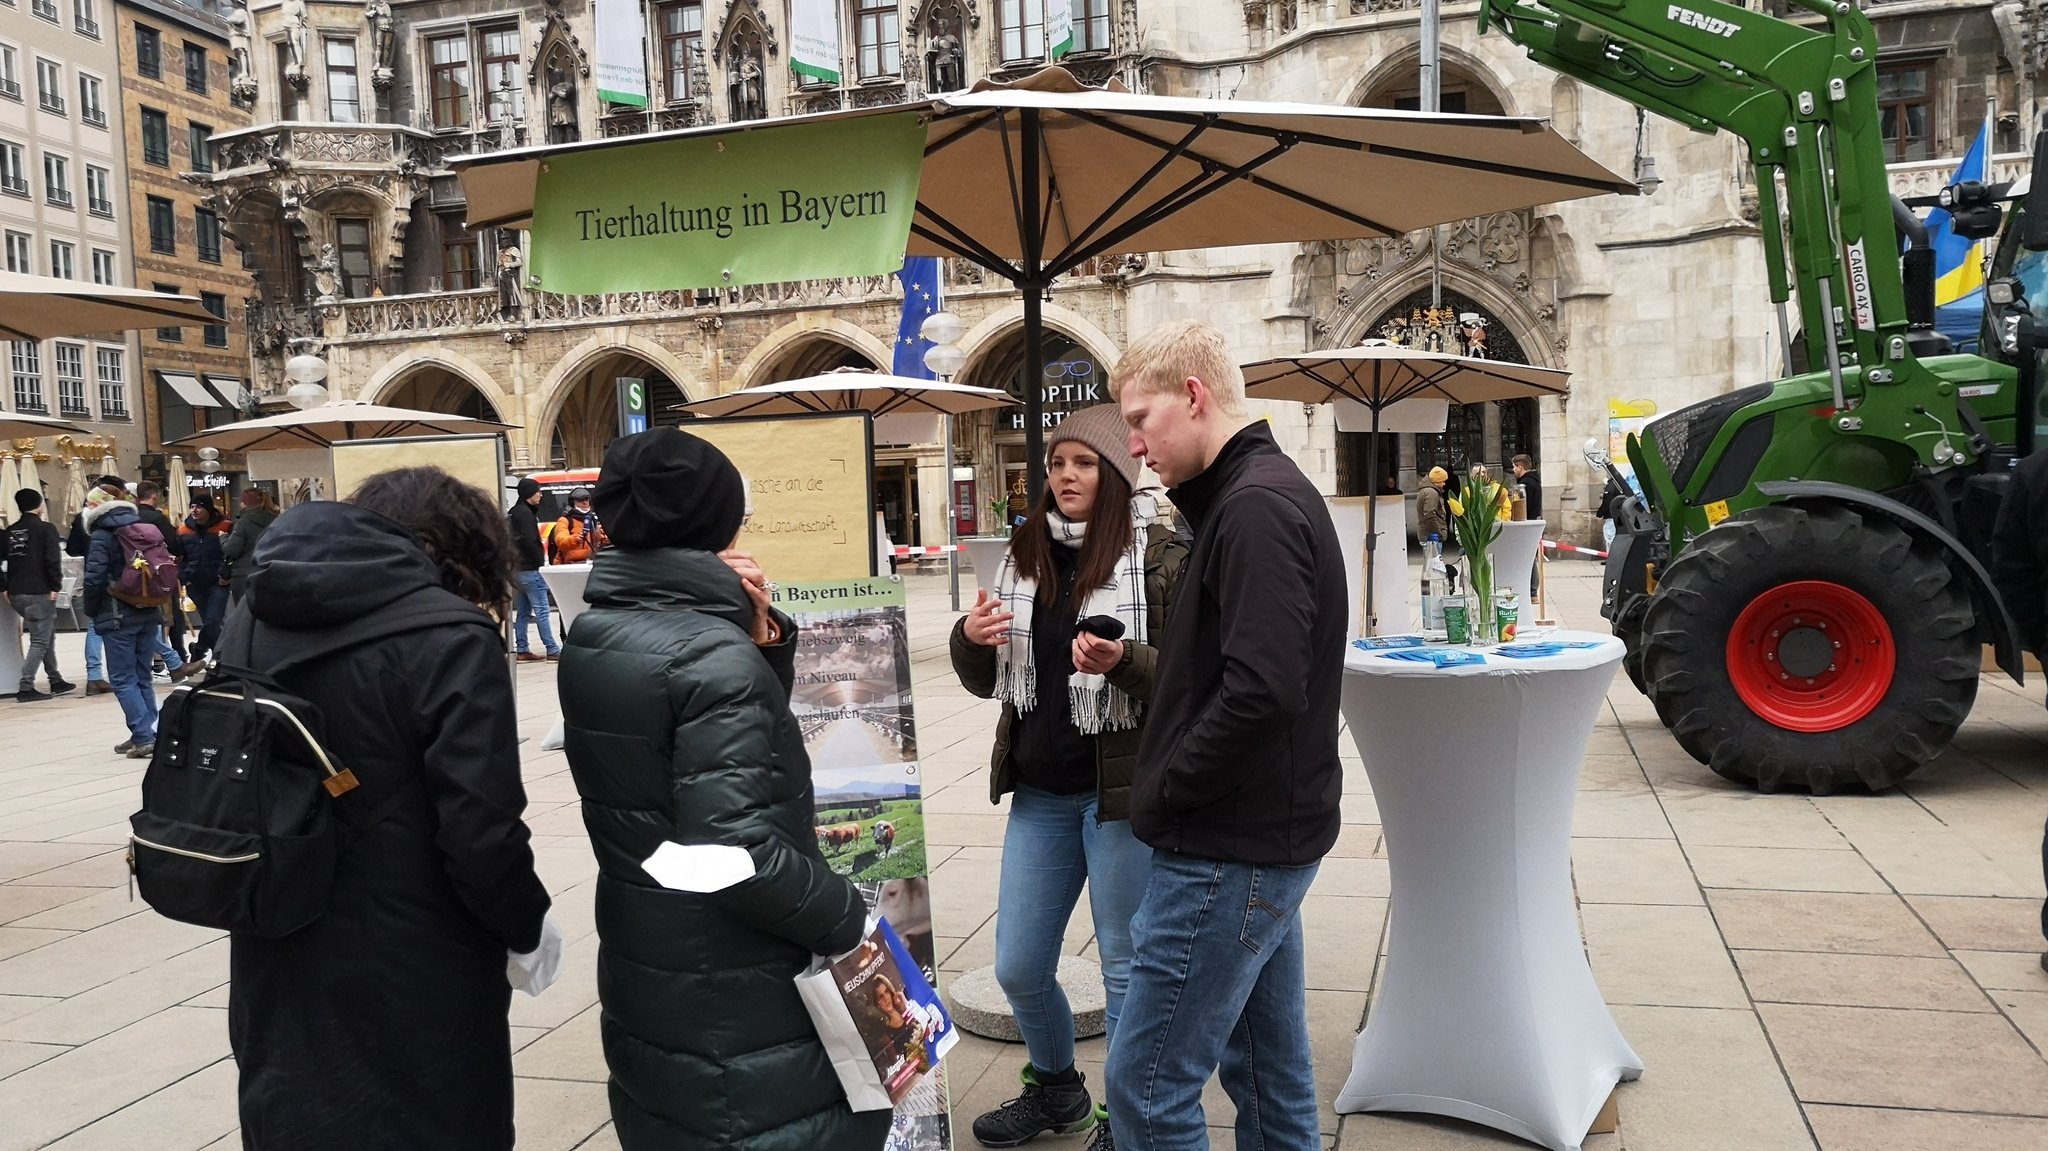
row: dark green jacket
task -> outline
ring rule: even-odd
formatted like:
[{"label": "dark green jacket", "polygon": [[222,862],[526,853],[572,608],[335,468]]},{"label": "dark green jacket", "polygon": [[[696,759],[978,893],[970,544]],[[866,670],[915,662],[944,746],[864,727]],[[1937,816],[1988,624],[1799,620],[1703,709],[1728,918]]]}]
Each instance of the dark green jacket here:
[{"label": "dark green jacket", "polygon": [[[558,683],[567,736],[566,750],[597,862],[598,980],[612,1113],[623,1149],[670,1151],[879,1151],[887,1135],[889,1111],[852,1113],[793,981],[815,954],[838,955],[858,944],[866,917],[861,895],[849,880],[831,872],[816,845],[810,764],[789,704],[796,644],[794,623],[779,617],[785,640],[769,649],[757,648],[746,630],[753,611],[734,572],[707,551],[613,549],[598,556],[585,594],[589,604],[566,638]],[[744,846],[754,862],[755,877],[710,895],[657,887],[642,865],[664,841]]]},{"label": "dark green jacket", "polygon": [[[1159,651],[1156,640],[1163,634],[1170,602],[1188,551],[1188,541],[1156,523],[1147,528],[1145,571],[1148,643],[1125,642],[1125,659],[1105,677],[1116,687],[1142,703],[1150,700]],[[1143,725],[1131,729],[1105,732],[1096,738],[1098,778],[1098,818],[1104,822],[1129,819],[1129,793]],[[981,698],[994,698],[998,673],[997,648],[976,645],[966,638],[964,616],[952,631],[950,650],[955,671],[964,689]],[[998,724],[991,762],[990,799],[994,805],[1015,788],[1015,773],[1010,761],[1011,731],[1018,715],[1013,705],[1005,702]]]}]

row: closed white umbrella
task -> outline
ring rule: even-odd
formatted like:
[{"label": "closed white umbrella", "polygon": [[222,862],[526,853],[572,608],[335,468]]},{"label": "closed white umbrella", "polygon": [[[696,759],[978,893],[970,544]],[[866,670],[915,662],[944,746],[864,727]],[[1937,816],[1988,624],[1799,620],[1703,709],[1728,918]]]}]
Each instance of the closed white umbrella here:
[{"label": "closed white umbrella", "polygon": [[51,523],[67,523],[82,510],[86,498],[85,465],[82,457],[74,455],[65,466],[66,480],[63,496],[63,505],[60,509],[61,516],[52,516]]},{"label": "closed white umbrella", "polygon": [[20,473],[14,456],[10,453],[0,456],[0,524],[11,524],[17,515],[16,506],[13,499],[14,493],[21,488]]},{"label": "closed white umbrella", "polygon": [[[19,458],[17,462],[19,488],[35,490],[40,494],[43,489],[37,464],[33,452]],[[12,502],[12,492],[8,492],[6,497],[11,510]]]},{"label": "closed white umbrella", "polygon": [[189,509],[188,477],[182,455],[173,453],[170,457],[165,505],[165,512],[174,523],[181,522]]}]

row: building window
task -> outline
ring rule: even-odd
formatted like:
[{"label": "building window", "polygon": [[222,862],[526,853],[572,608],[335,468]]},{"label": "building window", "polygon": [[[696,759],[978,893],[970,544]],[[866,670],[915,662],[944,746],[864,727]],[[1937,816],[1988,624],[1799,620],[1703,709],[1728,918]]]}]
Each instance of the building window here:
[{"label": "building window", "polygon": [[213,131],[211,126],[194,122],[188,125],[188,148],[192,170],[201,173],[211,173],[214,169],[211,142]]},{"label": "building window", "polygon": [[38,414],[48,414],[44,403],[39,344],[31,341],[16,340],[12,343],[11,356],[12,380],[16,410]]},{"label": "building window", "polygon": [[12,46],[0,45],[0,96],[18,101],[22,98],[18,73],[18,54]]},{"label": "building window", "polygon": [[39,57],[37,61],[39,104],[42,110],[62,116],[67,108],[63,90],[62,69],[59,62]]},{"label": "building window", "polygon": [[471,86],[466,35],[435,37],[428,44],[433,127],[437,129],[467,128],[471,121]]},{"label": "building window", "polygon": [[125,389],[124,350],[119,348],[96,348],[96,366],[101,415],[101,419],[128,419],[129,415]]},{"label": "building window", "polygon": [[[506,115],[515,120],[523,118],[523,84],[520,72],[520,44],[517,27],[505,26],[479,30],[479,56],[482,66],[482,78],[487,89],[483,96],[493,124]],[[504,107],[504,101],[509,98],[510,108]]]},{"label": "building window", "polygon": [[161,38],[157,29],[138,23],[135,30],[136,42],[136,64],[139,75],[156,80],[161,77]]},{"label": "building window", "polygon": [[103,85],[99,78],[82,74],[79,79],[81,112],[81,119],[86,124],[103,128],[109,126],[103,102]]},{"label": "building window", "polygon": [[91,254],[92,280],[96,285],[117,286],[116,265],[117,254],[113,250],[94,248]]},{"label": "building window", "polygon": [[696,51],[701,47],[703,24],[703,9],[700,2],[665,5],[659,11],[662,62],[667,100],[680,101],[693,98],[690,75]]},{"label": "building window", "polygon": [[1933,159],[1931,67],[1925,64],[1880,66],[1877,77],[1882,134],[1889,163]]},{"label": "building window", "polygon": [[0,140],[0,191],[24,197],[31,193],[26,173],[25,151],[22,145]]},{"label": "building window", "polygon": [[[202,307],[221,320],[225,321],[227,314],[226,298],[224,294],[211,292],[201,292]],[[207,347],[228,347],[228,328],[224,323],[207,325],[203,329],[203,341]]]},{"label": "building window", "polygon": [[59,22],[58,10],[55,0],[32,0],[32,12],[36,16],[54,24]]},{"label": "building window", "polygon": [[899,11],[895,0],[854,0],[858,65],[857,75],[861,79],[896,76],[901,72],[899,22]]},{"label": "building window", "polygon": [[72,207],[73,199],[68,174],[68,159],[62,156],[46,152],[44,158],[46,189],[46,203],[60,207]]},{"label": "building window", "polygon": [[32,274],[32,235],[10,230],[5,233],[5,255],[6,271],[24,274]]},{"label": "building window", "polygon": [[167,198],[148,196],[147,207],[151,251],[163,254],[176,254],[176,218],[174,205]]},{"label": "building window", "polygon": [[1000,0],[1001,57],[1004,63],[1041,59],[1045,54],[1045,0]]},{"label": "building window", "polygon": [[195,211],[196,238],[199,260],[217,264],[222,262],[221,234],[219,218],[216,212],[202,208]]},{"label": "building window", "polygon": [[49,244],[50,262],[49,274],[54,278],[67,279],[75,279],[75,245],[69,242],[54,239]]},{"label": "building window", "polygon": [[146,163],[159,166],[168,166],[170,159],[170,136],[166,112],[144,107],[140,113],[143,143],[143,157]]},{"label": "building window", "polygon": [[330,121],[341,123],[361,123],[361,113],[357,67],[356,45],[353,39],[329,38],[324,41]]},{"label": "building window", "polygon": [[444,290],[463,291],[477,289],[480,285],[478,243],[475,235],[463,227],[456,217],[442,217],[442,277]]},{"label": "building window", "polygon": [[186,41],[184,45],[184,65],[185,83],[189,92],[203,95],[208,92],[208,56],[205,47]]},{"label": "building window", "polygon": [[94,39],[100,39],[100,26],[96,17],[95,0],[73,0],[75,29],[79,33]]},{"label": "building window", "polygon": [[85,180],[88,197],[88,209],[93,215],[111,219],[115,215],[111,192],[111,175],[108,169],[93,165],[86,165]]},{"label": "building window", "polygon": [[1112,49],[1110,10],[1109,0],[1074,0],[1074,53],[1108,52]]},{"label": "building window", "polygon": [[[163,327],[156,329],[156,336],[158,340],[166,342],[182,342],[182,327]],[[177,285],[162,283],[152,283],[152,289],[156,292],[169,295],[176,295],[180,293]]]},{"label": "building window", "polygon": [[54,342],[52,346],[60,415],[71,417],[89,417],[90,413],[86,402],[84,367],[84,344]]},{"label": "building window", "polygon": [[372,287],[371,240],[370,221],[366,218],[337,217],[335,221],[337,238],[339,272],[343,282],[343,294],[350,298],[361,298],[369,295]]}]

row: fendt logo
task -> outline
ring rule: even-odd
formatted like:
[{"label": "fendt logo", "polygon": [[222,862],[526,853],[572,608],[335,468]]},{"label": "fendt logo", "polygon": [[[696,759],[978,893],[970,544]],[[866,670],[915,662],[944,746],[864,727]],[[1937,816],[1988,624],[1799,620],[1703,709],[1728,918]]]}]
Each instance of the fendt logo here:
[{"label": "fendt logo", "polygon": [[1717,18],[1677,5],[1669,5],[1668,10],[1668,18],[1672,21],[1724,38],[1730,38],[1741,30],[1741,25]]}]

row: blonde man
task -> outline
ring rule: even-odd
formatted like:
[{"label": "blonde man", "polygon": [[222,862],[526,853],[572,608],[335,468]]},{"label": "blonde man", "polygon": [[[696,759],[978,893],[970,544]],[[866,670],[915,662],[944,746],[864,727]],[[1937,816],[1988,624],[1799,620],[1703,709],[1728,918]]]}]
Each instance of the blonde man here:
[{"label": "blonde man", "polygon": [[1202,323],[1176,321],[1133,343],[1109,381],[1129,428],[1129,447],[1158,473],[1194,533],[1176,610],[1168,621],[1131,792],[1132,831],[1155,850],[1149,882],[1132,926],[1134,962],[1120,1028],[1105,1074],[1120,1148],[1142,1151],[1206,1146],[1203,1087],[1216,1069],[1238,1109],[1237,1146],[1275,1151],[1318,1151],[1320,1135],[1306,1019],[1302,901],[1339,828],[1338,707],[1347,615],[1346,578],[1339,543],[1321,495],[1275,443],[1268,425],[1245,414],[1243,377],[1220,332]]}]

